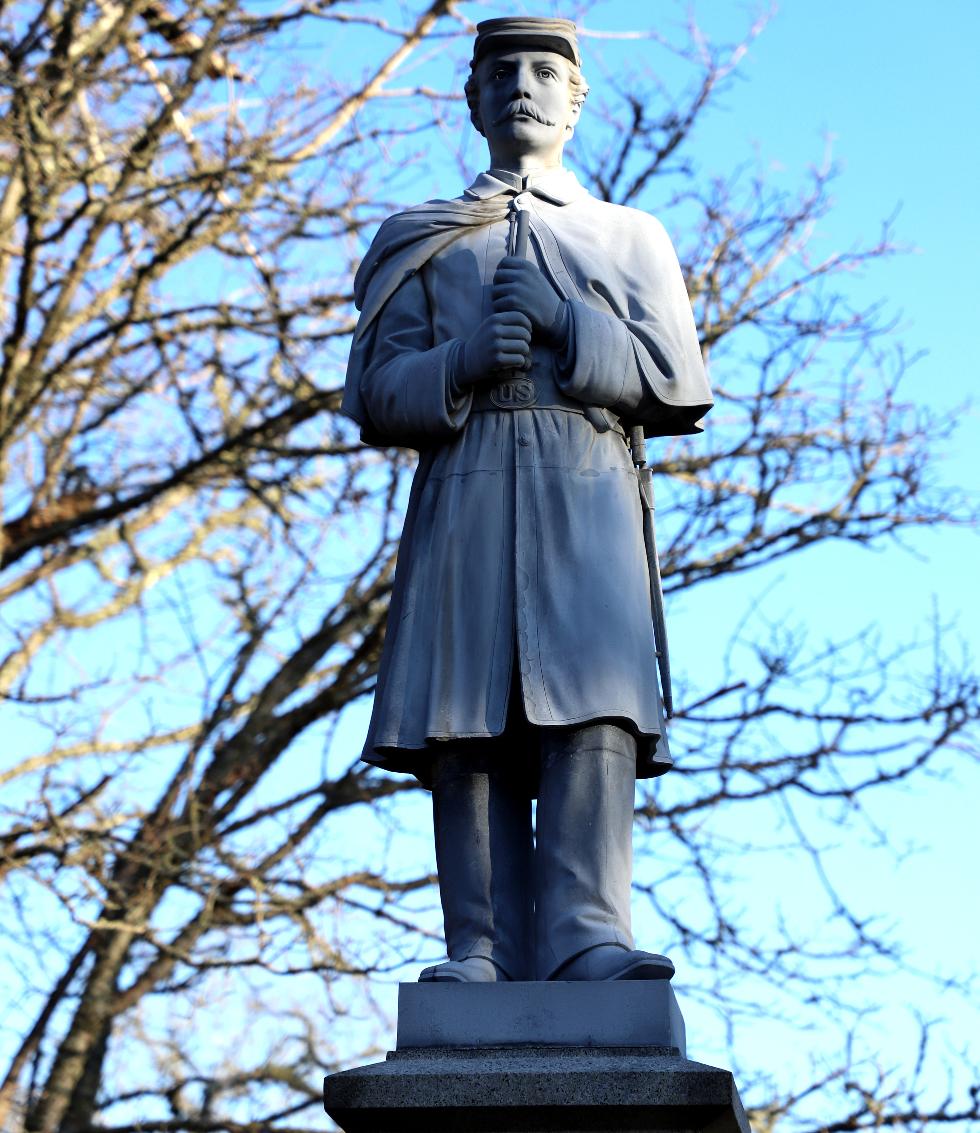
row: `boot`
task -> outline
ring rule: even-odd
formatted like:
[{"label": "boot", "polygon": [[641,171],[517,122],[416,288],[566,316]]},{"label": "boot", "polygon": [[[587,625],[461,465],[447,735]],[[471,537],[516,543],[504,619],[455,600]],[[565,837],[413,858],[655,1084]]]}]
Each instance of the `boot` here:
[{"label": "boot", "polygon": [[531,956],[531,901],[532,851],[530,795],[501,761],[474,759],[469,753],[446,752],[438,757],[433,770],[433,812],[436,856],[449,962],[424,969],[419,981],[483,982],[528,979]]},{"label": "boot", "polygon": [[592,980],[670,978],[674,967],[667,958],[633,949],[630,909],[632,870],[632,834],[637,742],[630,733],[613,724],[599,724],[566,731],[542,734],[541,775],[538,799],[535,862],[535,945],[537,978],[561,980]]}]

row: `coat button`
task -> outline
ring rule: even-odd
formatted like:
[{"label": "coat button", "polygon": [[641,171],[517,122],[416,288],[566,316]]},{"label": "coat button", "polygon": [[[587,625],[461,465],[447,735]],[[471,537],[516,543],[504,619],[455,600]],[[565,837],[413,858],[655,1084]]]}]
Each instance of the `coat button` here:
[{"label": "coat button", "polygon": [[530,442],[529,437],[525,434],[519,434],[519,445],[523,447],[529,446]]}]

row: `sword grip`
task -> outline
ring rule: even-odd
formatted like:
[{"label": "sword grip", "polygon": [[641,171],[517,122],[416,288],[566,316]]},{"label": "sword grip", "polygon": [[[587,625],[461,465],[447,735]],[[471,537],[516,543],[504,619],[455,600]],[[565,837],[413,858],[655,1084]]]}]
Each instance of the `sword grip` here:
[{"label": "sword grip", "polygon": [[[511,230],[512,255],[523,259],[527,257],[529,234],[529,212],[525,209],[518,207],[516,197],[510,206],[514,213],[515,222]],[[526,368],[516,368],[510,371],[511,380],[521,379],[530,368],[530,359]]]},{"label": "sword grip", "polygon": [[524,208],[516,210],[516,221],[513,254],[517,257],[526,258],[528,247],[529,223],[529,212]]}]

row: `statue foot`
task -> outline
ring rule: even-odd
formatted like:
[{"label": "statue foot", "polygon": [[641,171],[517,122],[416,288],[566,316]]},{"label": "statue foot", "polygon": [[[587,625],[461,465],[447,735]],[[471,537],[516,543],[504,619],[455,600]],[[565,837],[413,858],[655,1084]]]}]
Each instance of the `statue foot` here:
[{"label": "statue foot", "polygon": [[669,980],[676,970],[671,960],[664,956],[639,950],[630,950],[621,945],[612,943],[593,947],[570,960],[548,978],[553,981]]},{"label": "statue foot", "polygon": [[500,968],[491,961],[483,957],[468,957],[460,961],[450,961],[428,967],[421,972],[418,982],[496,982],[509,981],[510,977]]}]

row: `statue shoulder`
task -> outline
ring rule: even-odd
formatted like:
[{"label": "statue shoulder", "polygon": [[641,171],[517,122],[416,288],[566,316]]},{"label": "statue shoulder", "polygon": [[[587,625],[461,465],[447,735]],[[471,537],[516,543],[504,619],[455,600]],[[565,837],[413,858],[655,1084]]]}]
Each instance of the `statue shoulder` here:
[{"label": "statue shoulder", "polygon": [[435,198],[405,208],[389,215],[381,224],[376,235],[375,240],[384,232],[428,225],[434,216],[443,216],[448,213],[464,212],[470,202],[469,198],[461,196],[449,199]]},{"label": "statue shoulder", "polygon": [[403,280],[416,272],[438,251],[468,227],[481,221],[478,208],[463,199],[447,200],[435,199],[392,214],[381,224],[355,276],[354,287],[356,304],[363,312],[370,288],[381,296],[378,303],[386,301]]},{"label": "statue shoulder", "polygon": [[596,231],[602,233],[615,243],[628,239],[633,246],[639,245],[649,254],[673,253],[673,244],[666,228],[658,217],[643,210],[602,200],[591,195],[578,203],[593,214]]}]

